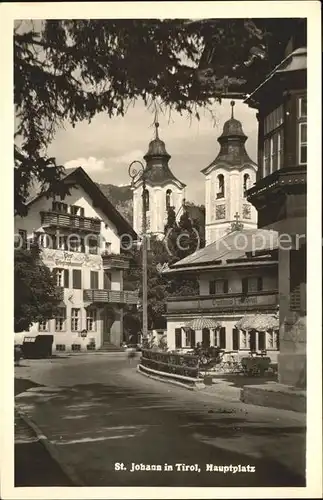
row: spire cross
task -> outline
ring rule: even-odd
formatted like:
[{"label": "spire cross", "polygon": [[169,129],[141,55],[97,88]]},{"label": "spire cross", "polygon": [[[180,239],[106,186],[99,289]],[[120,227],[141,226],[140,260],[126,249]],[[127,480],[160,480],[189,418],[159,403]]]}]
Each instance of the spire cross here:
[{"label": "spire cross", "polygon": [[235,101],[231,101],[230,103],[231,107],[231,119],[235,118],[234,117],[234,111]]}]

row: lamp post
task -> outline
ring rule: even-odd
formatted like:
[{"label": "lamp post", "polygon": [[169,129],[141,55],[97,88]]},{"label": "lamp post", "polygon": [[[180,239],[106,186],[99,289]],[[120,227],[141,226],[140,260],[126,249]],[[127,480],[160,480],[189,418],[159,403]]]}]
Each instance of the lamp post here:
[{"label": "lamp post", "polygon": [[142,162],[135,160],[129,166],[129,175],[132,180],[132,186],[136,181],[141,180],[142,182],[142,267],[143,265],[142,282],[143,293],[142,302],[143,311],[142,316],[142,324],[143,338],[147,340],[148,334],[148,321],[147,306],[148,302],[147,295],[147,232],[146,205],[146,189],[145,168]]}]

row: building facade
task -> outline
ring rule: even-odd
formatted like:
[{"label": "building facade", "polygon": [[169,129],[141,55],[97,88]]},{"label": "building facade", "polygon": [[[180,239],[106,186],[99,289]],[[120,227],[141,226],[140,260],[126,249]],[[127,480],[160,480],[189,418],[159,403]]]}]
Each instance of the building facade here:
[{"label": "building facade", "polygon": [[247,137],[243,131],[241,122],[234,118],[234,101],[231,101],[232,111],[231,118],[224,125],[222,134],[218,139],[220,150],[214,161],[201,171],[205,176],[205,210],[206,214],[205,233],[206,244],[210,244],[226,234],[237,217],[242,221],[246,229],[257,228],[257,212],[254,206],[247,200],[246,191],[256,182],[257,164],[251,160],[246,151],[245,144]]},{"label": "building facade", "polygon": [[[155,138],[149,144],[148,151],[144,157],[146,163],[145,170],[146,194],[146,215],[147,233],[155,235],[161,239],[164,235],[164,230],[168,214],[168,208],[173,207],[178,219],[180,215],[182,206],[184,199],[184,192],[185,184],[178,180],[171,171],[169,165],[169,161],[171,157],[166,150],[165,144],[159,137],[158,130],[159,124],[155,122]],[[143,189],[142,180],[138,179],[134,184],[133,189],[133,226],[136,233],[141,235],[142,231]]]},{"label": "building facade", "polygon": [[69,193],[63,198],[40,195],[29,202],[27,217],[15,217],[15,229],[16,243],[37,241],[42,250],[42,260],[54,273],[61,296],[61,302],[58,316],[46,322],[33,325],[30,330],[31,334],[50,334],[54,336],[53,351],[74,351],[94,349],[111,346],[121,346],[123,331],[123,309],[126,304],[137,305],[138,293],[123,290],[123,272],[129,265],[128,260],[120,254],[123,237],[137,239],[136,233],[109,201],[81,167],[74,169],[68,170],[62,182],[70,184]]},{"label": "building facade", "polygon": [[[233,231],[222,239],[209,245],[172,266],[165,274],[171,277],[181,274],[186,278],[197,277],[199,284],[199,296],[184,296],[170,297],[167,301],[167,340],[169,349],[191,349],[199,342],[205,345],[216,345],[223,349],[247,354],[251,351],[259,351],[266,350],[272,361],[276,363],[279,346],[279,337],[277,329],[272,327],[273,319],[277,313],[278,297],[277,253],[277,233],[273,231],[255,230]],[[220,325],[215,329],[203,328],[197,331],[187,330],[186,325],[195,318],[210,319]],[[262,314],[264,328],[251,328],[243,329],[236,327],[242,319],[249,318]],[[255,247],[264,249],[256,255],[253,250]]]},{"label": "building facade", "polygon": [[277,230],[283,239],[279,249],[279,297],[280,319],[280,353],[278,369],[280,383],[304,388],[306,384],[306,183],[307,161],[307,64],[306,33],[306,20],[300,20],[298,26],[287,45],[284,58],[261,85],[246,100],[248,105],[258,110],[259,133],[258,140],[258,159],[259,167],[256,184],[248,192],[248,199],[258,211],[258,227]]}]

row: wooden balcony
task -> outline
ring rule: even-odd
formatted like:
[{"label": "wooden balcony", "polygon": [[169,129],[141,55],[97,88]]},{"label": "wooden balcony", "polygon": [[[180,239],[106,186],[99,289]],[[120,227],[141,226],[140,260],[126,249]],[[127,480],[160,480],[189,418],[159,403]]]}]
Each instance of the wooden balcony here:
[{"label": "wooden balcony", "polygon": [[246,295],[239,293],[231,293],[218,295],[194,296],[189,297],[185,296],[172,297],[167,300],[167,314],[182,314],[195,312],[198,313],[208,312],[213,313],[220,313],[249,311],[266,310],[275,310],[278,304],[278,290],[270,290],[272,291],[250,292]]},{"label": "wooden balcony", "polygon": [[122,255],[107,254],[103,253],[102,256],[103,269],[105,270],[116,269],[128,269],[129,267],[129,259]]},{"label": "wooden balcony", "polygon": [[121,291],[98,289],[87,289],[83,291],[83,299],[85,302],[98,303],[130,304],[134,305],[138,303],[138,292],[134,291]]},{"label": "wooden balcony", "polygon": [[41,218],[41,222],[42,226],[47,227],[71,229],[75,231],[79,231],[91,233],[100,233],[101,225],[101,221],[98,219],[58,212],[49,211],[43,212],[40,212]]}]

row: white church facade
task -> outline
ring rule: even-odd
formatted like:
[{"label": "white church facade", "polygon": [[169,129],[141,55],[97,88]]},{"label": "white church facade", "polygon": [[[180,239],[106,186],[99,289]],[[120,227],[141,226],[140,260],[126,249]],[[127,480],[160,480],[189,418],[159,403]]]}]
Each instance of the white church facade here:
[{"label": "white church facade", "polygon": [[257,227],[257,211],[246,199],[246,191],[256,182],[257,164],[251,160],[246,151],[245,144],[247,137],[243,132],[241,122],[234,118],[234,102],[231,102],[232,110],[231,119],[224,124],[223,133],[218,139],[220,150],[215,160],[201,171],[205,176],[205,203],[206,211],[205,236],[207,245],[217,240],[226,234],[232,223],[236,221],[238,215],[245,229],[253,229]]}]

